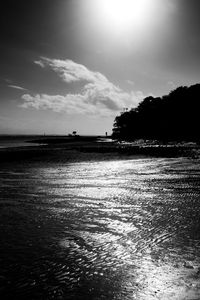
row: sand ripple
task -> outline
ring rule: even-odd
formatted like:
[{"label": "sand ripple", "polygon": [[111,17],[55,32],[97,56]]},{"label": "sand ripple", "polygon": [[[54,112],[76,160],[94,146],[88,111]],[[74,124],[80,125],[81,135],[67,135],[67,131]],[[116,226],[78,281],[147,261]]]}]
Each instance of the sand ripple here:
[{"label": "sand ripple", "polygon": [[197,160],[180,159],[147,159],[92,162],[45,165],[32,164],[0,169],[0,227],[1,233],[0,258],[0,295],[5,299],[124,299],[148,300],[153,299],[200,299],[200,201],[200,168]]}]

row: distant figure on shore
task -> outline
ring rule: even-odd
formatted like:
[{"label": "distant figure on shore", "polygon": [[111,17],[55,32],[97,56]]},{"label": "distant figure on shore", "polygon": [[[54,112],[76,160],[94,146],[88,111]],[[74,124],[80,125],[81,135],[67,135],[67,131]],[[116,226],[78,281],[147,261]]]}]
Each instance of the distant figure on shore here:
[{"label": "distant figure on shore", "polygon": [[109,135],[107,134],[109,133],[105,132],[106,137]]}]

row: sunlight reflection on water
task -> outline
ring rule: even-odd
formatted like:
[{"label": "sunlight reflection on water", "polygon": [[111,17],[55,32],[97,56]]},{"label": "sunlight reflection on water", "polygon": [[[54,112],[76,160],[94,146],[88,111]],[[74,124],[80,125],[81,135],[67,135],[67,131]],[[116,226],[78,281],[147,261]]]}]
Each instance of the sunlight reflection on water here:
[{"label": "sunlight reflection on water", "polygon": [[5,169],[0,171],[1,190],[0,203],[2,207],[1,216],[4,231],[1,249],[3,255],[1,280],[5,284],[1,291],[5,298],[11,293],[19,295],[21,299],[41,299],[41,295],[46,299],[96,299],[135,299],[139,300],[160,299],[200,299],[200,223],[199,219],[200,211],[199,197],[200,193],[200,168],[196,161],[185,159],[139,159],[137,160],[125,160],[73,163],[62,165],[18,167],[14,170]]}]

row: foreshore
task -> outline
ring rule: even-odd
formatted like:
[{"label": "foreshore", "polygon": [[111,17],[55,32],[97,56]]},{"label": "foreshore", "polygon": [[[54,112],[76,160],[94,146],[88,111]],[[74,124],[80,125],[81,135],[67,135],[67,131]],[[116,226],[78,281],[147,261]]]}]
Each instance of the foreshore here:
[{"label": "foreshore", "polygon": [[200,259],[199,253],[200,233],[199,217],[200,207],[199,199],[200,193],[200,165],[198,159],[190,159],[198,147],[193,144],[172,144],[162,145],[155,142],[138,141],[134,143],[120,142],[99,138],[94,139],[90,138],[63,139],[62,138],[40,138],[40,146],[34,146],[0,149],[0,197],[1,211],[0,216],[2,229],[0,251],[2,258],[0,262],[0,295],[2,299],[13,299],[17,296],[20,300],[31,299],[92,299],[131,299],[134,294],[139,299],[200,299],[199,271]]},{"label": "foreshore", "polygon": [[55,161],[84,160],[84,161],[91,160],[101,160],[126,157],[126,156],[135,158],[143,156],[152,157],[190,157],[194,158],[199,157],[200,149],[198,145],[194,143],[169,143],[165,144],[156,142],[148,141],[125,142],[121,142],[107,138],[97,137],[69,137],[64,138],[58,137],[43,137],[43,138],[27,141],[27,146],[29,142],[29,147],[20,147],[4,148],[0,149],[0,162],[27,160],[40,161]]}]

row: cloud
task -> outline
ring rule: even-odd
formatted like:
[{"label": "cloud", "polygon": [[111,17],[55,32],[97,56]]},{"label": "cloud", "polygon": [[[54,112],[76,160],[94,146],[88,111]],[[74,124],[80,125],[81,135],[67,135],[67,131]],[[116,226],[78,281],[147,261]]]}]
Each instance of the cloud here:
[{"label": "cloud", "polygon": [[35,61],[33,62],[43,68],[45,67],[44,63],[41,61]]},{"label": "cloud", "polygon": [[9,84],[8,87],[15,89],[22,90],[22,91],[26,91],[28,89],[15,85],[13,85]]},{"label": "cloud", "polygon": [[114,92],[113,93],[105,91],[105,93],[102,92],[102,90],[100,91],[95,87],[89,85],[84,88],[83,92],[78,94],[57,95],[39,94],[32,96],[28,94],[23,95],[22,98],[25,102],[20,107],[27,108],[32,107],[32,108],[45,110],[50,109],[56,112],[65,112],[69,114],[84,114],[97,115],[108,116],[115,115],[125,107],[128,107],[128,103],[136,101],[142,95],[133,93],[131,94],[123,93],[119,94]]},{"label": "cloud", "polygon": [[41,59],[43,60],[34,62],[43,68],[48,67],[54,70],[63,81],[67,83],[78,82],[83,82],[83,87],[81,92],[73,94],[69,93],[65,95],[56,95],[40,94],[32,95],[26,94],[22,96],[24,103],[20,106],[26,108],[31,107],[37,109],[50,109],[56,112],[65,112],[71,114],[81,114],[102,115],[106,116],[111,115],[115,115],[125,107],[131,108],[136,106],[138,103],[144,96],[142,92],[126,92],[108,80],[104,75],[99,72],[95,72],[90,70],[86,67],[71,60],[63,60],[43,58]]},{"label": "cloud", "polygon": [[81,81],[92,82],[102,82],[107,83],[109,82],[107,78],[105,76],[98,72],[94,72],[90,70],[83,65],[75,62],[71,60],[62,60],[56,59],[42,58],[42,60],[34,62],[42,67],[46,67],[45,66],[52,68],[63,80],[64,81],[68,83]]}]

